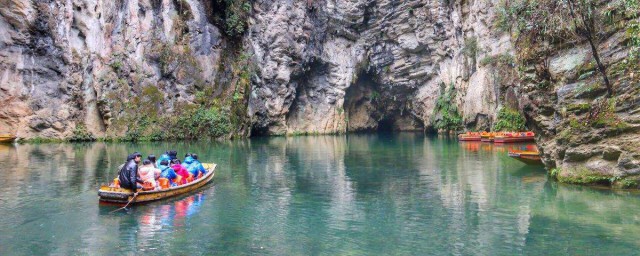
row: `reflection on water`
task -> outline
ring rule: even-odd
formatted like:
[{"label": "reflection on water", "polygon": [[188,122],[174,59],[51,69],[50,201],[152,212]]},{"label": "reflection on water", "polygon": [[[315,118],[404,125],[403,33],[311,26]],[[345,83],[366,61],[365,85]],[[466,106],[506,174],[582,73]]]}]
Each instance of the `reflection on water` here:
[{"label": "reflection on water", "polygon": [[[138,144],[116,143],[18,145],[0,145],[0,166],[4,167],[0,197],[0,255],[27,254],[106,254],[144,252],[156,254],[184,254],[188,253],[296,255],[319,254],[331,255],[414,254],[513,255],[521,254],[634,254],[640,240],[640,204],[638,194],[562,185],[547,180],[545,172],[538,167],[527,166],[506,156],[508,150],[531,150],[531,145],[519,144],[460,143],[449,139],[424,137],[420,134],[403,133],[394,135],[375,134],[363,135],[257,138],[251,140],[210,143],[150,143]],[[196,152],[204,162],[214,161],[219,164],[213,183],[191,194],[138,206],[128,210],[110,214],[115,206],[98,206],[96,191],[98,184],[110,181],[127,154],[133,151],[158,154],[168,149],[177,149],[179,153]]]},{"label": "reflection on water", "polygon": [[538,150],[536,145],[532,143],[519,143],[497,144],[484,142],[474,141],[466,141],[464,142],[460,142],[460,146],[465,150],[470,151],[480,151],[491,152],[506,153],[510,151],[536,151]]}]

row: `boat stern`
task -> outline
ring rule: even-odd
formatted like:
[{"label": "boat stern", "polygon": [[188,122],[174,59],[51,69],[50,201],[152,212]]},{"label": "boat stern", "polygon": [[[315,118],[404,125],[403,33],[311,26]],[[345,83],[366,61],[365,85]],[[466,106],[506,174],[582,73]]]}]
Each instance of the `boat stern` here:
[{"label": "boat stern", "polygon": [[101,186],[100,190],[98,192],[99,199],[100,201],[116,203],[127,203],[129,200],[132,195],[133,197],[133,193],[131,190],[106,186]]}]

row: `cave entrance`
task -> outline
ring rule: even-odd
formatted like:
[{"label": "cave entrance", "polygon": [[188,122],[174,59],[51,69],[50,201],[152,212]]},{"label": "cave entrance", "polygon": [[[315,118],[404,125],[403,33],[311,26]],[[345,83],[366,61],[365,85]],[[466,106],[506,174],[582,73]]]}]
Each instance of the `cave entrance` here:
[{"label": "cave entrance", "polygon": [[390,132],[423,130],[423,125],[421,121],[415,118],[407,108],[407,102],[409,97],[414,91],[401,88],[397,89],[393,87],[386,87],[377,81],[375,73],[369,72],[362,72],[351,86],[346,90],[344,107],[347,117],[347,132]]},{"label": "cave entrance", "polygon": [[377,132],[382,133],[390,133],[397,130],[393,129],[396,122],[396,120],[388,117],[383,119],[378,122]]}]

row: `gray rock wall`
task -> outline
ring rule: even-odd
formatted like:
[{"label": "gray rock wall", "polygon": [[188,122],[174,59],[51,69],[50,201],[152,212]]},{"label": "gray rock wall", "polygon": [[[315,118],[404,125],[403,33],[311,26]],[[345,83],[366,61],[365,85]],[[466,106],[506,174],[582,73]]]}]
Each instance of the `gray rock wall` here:
[{"label": "gray rock wall", "polygon": [[[329,133],[386,128],[420,131],[431,125],[434,105],[443,84],[458,89],[456,102],[469,127],[489,125],[500,102],[492,67],[479,66],[478,60],[484,56],[511,51],[508,35],[491,32],[492,1],[451,2],[428,0],[398,2],[385,0],[317,1],[256,1],[243,42],[257,69],[253,76],[248,111],[255,134]],[[175,105],[193,103],[195,92],[207,86],[215,87],[218,96],[224,85],[217,81],[220,71],[222,50],[232,47],[209,18],[214,10],[205,2],[190,0],[179,1],[167,0],[110,1],[90,0],[32,2],[28,1],[3,0],[0,15],[1,36],[0,64],[3,68],[1,96],[9,107],[0,111],[2,132],[12,132],[23,138],[66,138],[80,124],[97,137],[122,135],[121,128],[111,128],[126,114],[118,104],[120,99],[142,95],[145,87],[152,86],[160,90],[163,100],[157,111],[172,111]],[[466,42],[478,42],[471,55],[466,47]],[[348,90],[361,93],[349,94]]]},{"label": "gray rock wall", "polygon": [[[209,22],[204,6],[198,1],[192,0],[175,1],[171,0],[154,1],[150,0],[108,0],[29,1],[13,0],[1,0],[0,5],[0,98],[4,104],[0,111],[0,133],[12,133],[21,138],[64,138],[69,136],[77,125],[84,125],[88,131],[99,137],[108,135],[109,127],[123,113],[112,113],[111,103],[141,94],[146,86],[156,86],[162,93],[163,100],[160,107],[148,111],[172,111],[174,104],[193,101],[195,86],[213,86],[219,67],[220,53],[224,43],[219,30]],[[165,52],[179,57],[172,59],[161,55]],[[189,59],[190,65],[179,65],[185,59]],[[119,135],[124,131],[116,130],[113,135]]]},{"label": "gray rock wall", "polygon": [[[254,6],[254,20],[247,39],[251,44],[259,69],[250,100],[250,113],[254,118],[254,130],[261,133],[276,134],[309,132],[314,134],[377,129],[381,121],[398,129],[423,129],[431,124],[434,105],[443,83],[458,90],[456,102],[463,113],[467,125],[474,128],[481,118],[486,128],[495,117],[496,108],[501,104],[498,96],[500,84],[495,82],[493,66],[480,66],[479,61],[482,57],[512,52],[509,34],[492,31],[493,1],[453,1],[447,6],[445,1],[380,1],[351,0],[347,1],[258,1]],[[356,86],[363,87],[359,94],[351,98],[347,90]],[[465,50],[465,42],[474,42],[473,50]]]}]

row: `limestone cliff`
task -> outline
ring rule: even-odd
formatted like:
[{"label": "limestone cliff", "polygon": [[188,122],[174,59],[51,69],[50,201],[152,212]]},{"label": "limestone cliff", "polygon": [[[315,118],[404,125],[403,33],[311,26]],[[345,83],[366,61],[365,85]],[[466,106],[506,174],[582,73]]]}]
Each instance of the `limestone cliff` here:
[{"label": "limestone cliff", "polygon": [[0,96],[3,106],[0,110],[0,133],[14,133],[20,138],[69,138],[75,132],[89,133],[96,137],[122,136],[140,126],[142,118],[162,114],[178,114],[179,106],[194,103],[198,91],[208,92],[206,96],[211,98],[224,94],[225,89],[218,80],[224,76],[223,53],[229,43],[212,21],[215,13],[205,1],[187,0],[117,0],[113,1],[93,0],[45,1],[0,0]]},{"label": "limestone cliff", "polygon": [[[22,138],[67,138],[83,132],[99,137],[144,136],[158,139],[158,132],[175,131],[191,137],[203,134],[216,137],[231,133],[261,135],[316,133],[335,133],[384,129],[433,131],[446,128],[482,130],[492,129],[501,108],[515,109],[526,116],[528,126],[538,133],[538,141],[548,168],[560,179],[569,182],[633,185],[640,176],[638,80],[638,59],[633,57],[640,45],[637,0],[585,1],[598,8],[588,8],[595,25],[580,19],[568,5],[574,1],[468,0],[293,0],[160,0],[108,1],[98,0],[34,1],[0,0],[0,96],[4,105],[0,110],[0,133],[11,132]],[[612,85],[610,91],[601,81],[601,67],[601,63]],[[591,24],[593,37],[588,41],[582,28],[584,24]],[[131,123],[161,127],[161,131],[149,128],[137,129]],[[190,128],[192,119],[205,125],[196,129]],[[246,11],[242,16],[232,12],[232,7]],[[599,53],[600,63],[594,60],[594,50]]]},{"label": "limestone cliff", "polygon": [[509,33],[492,30],[492,20],[495,10],[493,1],[431,1],[353,0],[348,1],[258,1],[254,5],[253,25],[247,39],[251,44],[259,69],[250,100],[250,113],[254,118],[254,132],[270,134],[297,133],[301,132],[328,133],[386,128],[398,130],[422,130],[432,126],[434,119],[434,106],[438,97],[446,87],[454,87],[457,92],[454,103],[460,106],[467,127],[487,129],[495,118],[496,109],[507,102],[500,95],[506,94],[505,81],[499,81],[495,66],[478,64],[481,57],[499,54],[512,54]]}]

